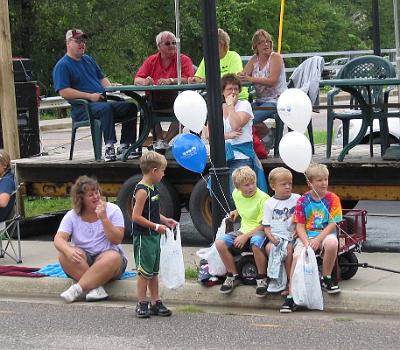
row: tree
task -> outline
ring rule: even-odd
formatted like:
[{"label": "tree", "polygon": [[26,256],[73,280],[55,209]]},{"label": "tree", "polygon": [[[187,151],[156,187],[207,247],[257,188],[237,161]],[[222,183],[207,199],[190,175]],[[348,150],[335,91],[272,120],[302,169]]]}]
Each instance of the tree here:
[{"label": "tree", "polygon": [[[174,0],[115,0],[111,2],[106,0],[9,0],[13,56],[31,57],[36,78],[49,87],[49,92],[53,94],[51,73],[54,65],[65,52],[65,32],[71,28],[80,28],[89,34],[87,52],[95,57],[107,76],[113,80],[123,83],[132,83],[132,76],[147,56],[156,52],[155,37],[162,30],[175,31]],[[365,49],[372,48],[371,31],[371,0],[286,0],[282,52],[300,52]],[[251,40],[253,34],[257,29],[264,28],[272,35],[276,44],[278,32],[280,4],[280,0],[217,0],[217,13],[218,25],[229,33],[231,40],[231,49],[242,55],[252,55]],[[181,50],[190,56],[197,65],[203,56],[202,47],[203,32],[200,0],[185,0],[180,2],[181,32]],[[382,0],[380,6],[382,47],[393,47],[394,38],[392,1]],[[293,59],[290,65],[299,64]]]}]

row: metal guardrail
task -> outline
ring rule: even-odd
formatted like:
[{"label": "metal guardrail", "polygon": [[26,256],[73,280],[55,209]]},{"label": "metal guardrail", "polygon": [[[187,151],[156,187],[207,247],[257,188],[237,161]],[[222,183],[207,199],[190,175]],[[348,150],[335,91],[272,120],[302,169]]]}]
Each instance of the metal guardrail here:
[{"label": "metal guardrail", "polygon": [[[306,58],[316,56],[320,56],[324,57],[329,56],[347,57],[351,58],[362,55],[366,55],[373,54],[373,50],[357,50],[353,51],[340,51],[318,52],[294,53],[283,53],[282,56],[284,58]],[[382,54],[388,54],[391,63],[396,67],[396,49],[381,49]],[[330,70],[337,69],[341,68],[343,66],[336,66],[326,65],[325,68]],[[292,73],[296,67],[285,67],[285,73]],[[243,62],[249,61],[252,56],[241,56]]]},{"label": "metal guardrail", "polygon": [[39,110],[62,109],[65,108],[70,108],[71,106],[65,99],[60,96],[56,96],[54,97],[41,98],[39,106]]}]

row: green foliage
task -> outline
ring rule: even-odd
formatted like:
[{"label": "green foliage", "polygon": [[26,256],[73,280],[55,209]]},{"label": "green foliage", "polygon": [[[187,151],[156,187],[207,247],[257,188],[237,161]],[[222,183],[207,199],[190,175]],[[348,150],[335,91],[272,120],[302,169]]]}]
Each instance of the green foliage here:
[{"label": "green foliage", "polygon": [[185,279],[192,280],[197,280],[198,276],[198,269],[196,268],[190,268],[190,267],[185,269]]},{"label": "green foliage", "polygon": [[24,198],[24,203],[25,217],[35,217],[44,214],[53,213],[57,212],[64,211],[71,209],[71,200],[69,197],[65,198],[60,197],[58,198],[45,198],[41,197],[33,198],[28,198]]},{"label": "green foliage", "polygon": [[[315,145],[322,144],[322,145],[326,145],[327,141],[327,132],[323,130],[315,130],[313,131],[314,143]],[[308,137],[308,133],[304,134]]]},{"label": "green foliage", "polygon": [[[87,53],[94,56],[105,73],[111,80],[131,84],[133,75],[146,57],[156,52],[155,37],[157,33],[163,30],[175,31],[175,13],[173,0],[115,0],[111,2],[107,0],[9,0],[13,55],[32,58],[37,79],[43,82],[53,95],[51,72],[54,65],[65,52],[65,31],[70,28],[80,28],[89,34]],[[363,49],[372,48],[372,39],[371,4],[370,0],[292,0],[286,1],[282,47],[283,52],[302,52]],[[218,25],[229,33],[231,38],[231,49],[243,55],[252,55],[251,42],[252,35],[258,28],[265,28],[274,38],[276,48],[279,23],[280,0],[216,0]],[[195,64],[199,63],[202,57],[203,38],[201,0],[180,0],[181,40],[181,51],[189,55]],[[381,39],[382,48],[394,47],[394,30],[392,1],[380,1]],[[300,63],[292,59],[287,62],[292,66]]]}]

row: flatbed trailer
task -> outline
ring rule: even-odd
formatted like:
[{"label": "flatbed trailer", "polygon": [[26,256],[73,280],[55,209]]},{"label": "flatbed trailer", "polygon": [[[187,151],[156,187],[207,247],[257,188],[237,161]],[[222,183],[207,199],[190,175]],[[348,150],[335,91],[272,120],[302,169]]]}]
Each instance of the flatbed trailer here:
[{"label": "flatbed trailer", "polygon": [[[120,161],[108,163],[93,161],[92,149],[75,151],[74,160],[70,161],[66,152],[49,156],[21,159],[16,161],[18,182],[23,183],[23,193],[30,196],[57,197],[68,196],[72,185],[78,176],[83,175],[95,176],[101,184],[103,195],[107,197],[117,197],[117,202],[123,211],[126,223],[126,227],[130,227],[130,219],[132,204],[132,192],[135,184],[140,178],[139,160]],[[338,194],[344,203],[344,207],[350,207],[348,203],[360,200],[400,200],[400,161],[384,161],[379,156],[369,157],[369,145],[357,145],[343,161],[339,163],[336,159],[342,148],[334,145],[332,159],[325,159],[325,146],[316,144],[316,150],[312,161],[326,164],[330,172],[330,190]],[[167,154],[168,163],[166,174],[160,187],[161,203],[161,211],[166,215],[179,219],[182,207],[188,208],[195,227],[201,235],[210,240],[213,236],[211,229],[211,199],[205,183],[199,174],[192,173],[178,165],[174,159]],[[307,190],[304,174],[294,173],[294,192],[303,193]],[[270,170],[278,166],[285,166],[281,159],[272,157],[262,161],[266,177]],[[379,146],[375,145],[374,154],[379,155]]]}]

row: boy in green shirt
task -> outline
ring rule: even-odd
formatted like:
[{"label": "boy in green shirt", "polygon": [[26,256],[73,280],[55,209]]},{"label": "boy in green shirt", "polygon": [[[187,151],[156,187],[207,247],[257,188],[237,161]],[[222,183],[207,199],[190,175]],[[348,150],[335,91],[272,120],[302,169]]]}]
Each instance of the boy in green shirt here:
[{"label": "boy in green shirt", "polygon": [[221,293],[226,294],[231,293],[234,287],[240,284],[241,278],[238,273],[233,256],[229,248],[233,247],[244,250],[249,243],[252,251],[253,251],[258,273],[256,278],[257,280],[256,297],[261,297],[265,296],[267,292],[267,285],[266,272],[267,262],[264,250],[267,239],[264,233],[262,223],[264,204],[270,197],[265,193],[256,187],[256,174],[250,167],[246,166],[237,169],[233,172],[232,176],[235,188],[232,194],[236,209],[230,213],[231,220],[235,221],[238,216],[242,217],[240,230],[227,233],[220,239],[216,240],[215,245],[227,270],[227,274],[226,279],[220,289]]},{"label": "boy in green shirt", "polygon": [[[160,182],[163,177],[167,162],[164,156],[154,151],[149,151],[140,158],[140,166],[143,176],[142,180],[136,185],[134,196],[135,202],[132,213],[133,225],[133,237],[135,262],[138,273],[137,288],[138,303],[136,307],[136,316],[139,318],[147,318],[151,315],[162,316],[169,316],[173,313],[163,304],[159,298],[159,293],[158,278],[160,258],[160,235],[165,234],[168,227],[172,228],[176,226],[177,222],[160,214],[159,193],[156,185]],[[150,292],[151,302],[149,303],[146,298],[147,290]]]}]

